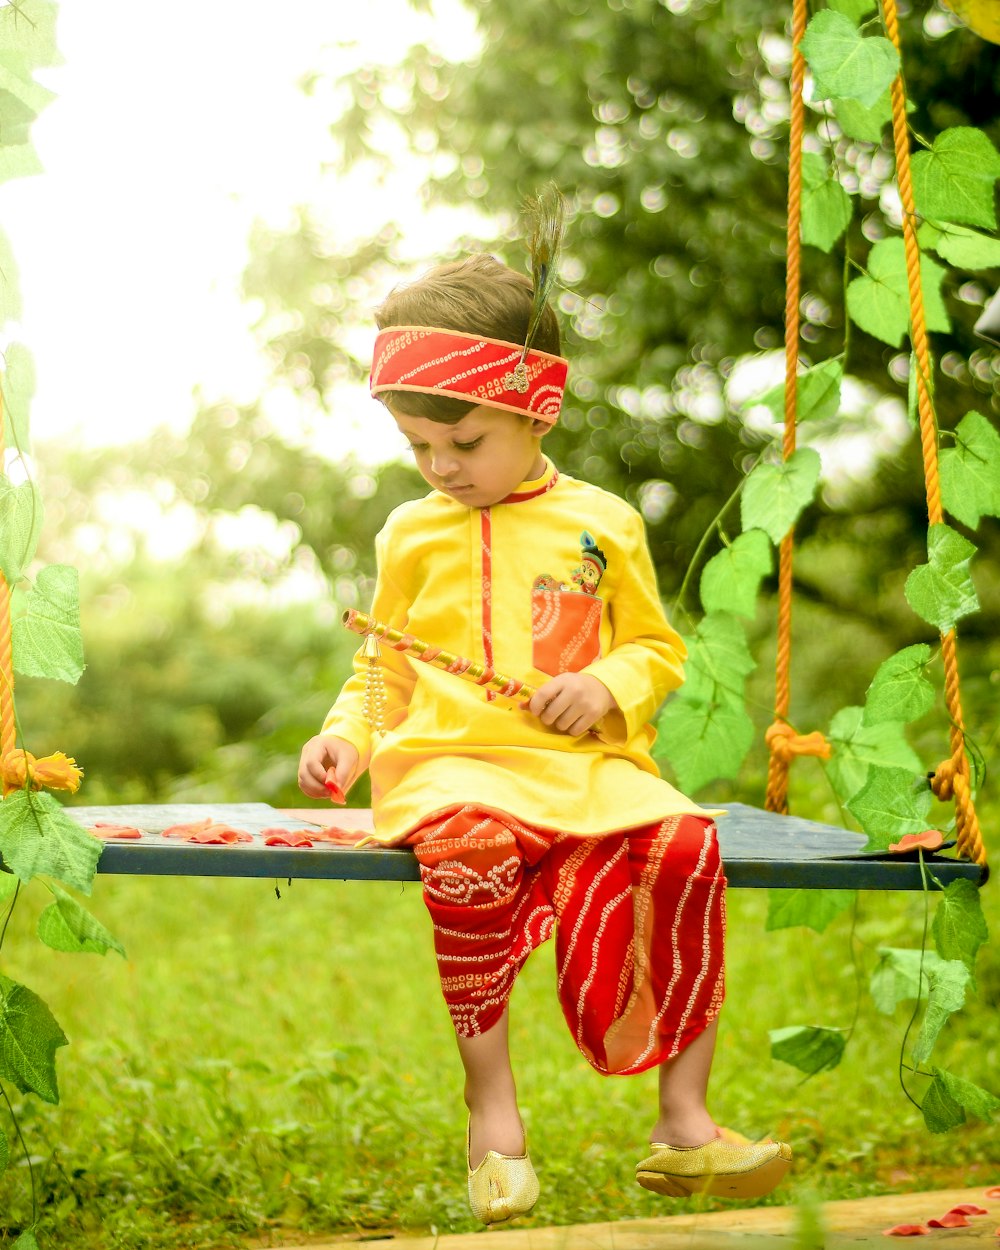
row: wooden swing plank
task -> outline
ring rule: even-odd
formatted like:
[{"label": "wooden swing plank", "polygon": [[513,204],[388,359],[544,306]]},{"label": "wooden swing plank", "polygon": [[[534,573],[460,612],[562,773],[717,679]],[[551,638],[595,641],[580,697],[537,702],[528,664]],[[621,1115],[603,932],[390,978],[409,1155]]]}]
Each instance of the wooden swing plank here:
[{"label": "wooden swing plank", "polygon": [[[371,826],[371,813],[361,809],[283,811],[261,804],[94,807],[67,809],[84,826],[102,822],[135,826],[144,833],[141,839],[106,843],[97,870],[103,874],[403,881],[419,881],[418,863],[410,850],[317,843],[309,847],[266,846],[260,835],[265,828],[310,831],[329,823],[356,830],[359,840]],[[718,820],[719,837],[729,885],[735,888],[920,890],[924,883],[916,855],[863,854],[864,835],[792,816],[779,816],[734,802]],[[254,842],[231,845],[194,844],[162,837],[163,828],[209,818],[251,832]],[[988,870],[971,862],[925,853],[924,862],[943,885],[960,878],[983,884]]]}]

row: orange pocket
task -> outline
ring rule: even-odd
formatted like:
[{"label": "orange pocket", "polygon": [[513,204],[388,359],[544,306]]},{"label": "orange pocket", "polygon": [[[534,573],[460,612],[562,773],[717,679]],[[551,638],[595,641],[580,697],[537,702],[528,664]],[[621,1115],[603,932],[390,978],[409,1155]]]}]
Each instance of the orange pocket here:
[{"label": "orange pocket", "polygon": [[553,676],[568,671],[580,671],[600,656],[600,627],[603,601],[595,595],[536,586],[532,590],[532,621],[533,665],[539,670]]}]

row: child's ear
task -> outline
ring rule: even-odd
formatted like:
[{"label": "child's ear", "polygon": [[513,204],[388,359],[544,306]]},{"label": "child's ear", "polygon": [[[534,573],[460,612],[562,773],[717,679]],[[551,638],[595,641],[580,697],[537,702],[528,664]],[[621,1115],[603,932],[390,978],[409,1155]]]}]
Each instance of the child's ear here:
[{"label": "child's ear", "polygon": [[531,429],[533,436],[540,438],[547,434],[552,427],[550,422],[537,418],[532,418]]}]

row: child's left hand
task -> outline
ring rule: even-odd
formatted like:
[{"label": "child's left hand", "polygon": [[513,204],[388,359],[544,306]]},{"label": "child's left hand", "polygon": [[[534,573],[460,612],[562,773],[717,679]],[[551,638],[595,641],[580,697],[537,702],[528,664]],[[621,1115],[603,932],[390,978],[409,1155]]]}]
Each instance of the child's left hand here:
[{"label": "child's left hand", "polygon": [[540,686],[524,709],[537,716],[543,724],[573,736],[580,736],[586,733],[611,711],[619,709],[617,703],[607,687],[595,677],[584,673],[566,672],[551,679]]}]

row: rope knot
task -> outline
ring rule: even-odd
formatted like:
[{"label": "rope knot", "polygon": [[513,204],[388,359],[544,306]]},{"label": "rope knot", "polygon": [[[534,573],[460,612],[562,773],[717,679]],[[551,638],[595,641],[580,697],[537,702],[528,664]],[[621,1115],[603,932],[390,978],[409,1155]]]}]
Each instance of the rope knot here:
[{"label": "rope knot", "polygon": [[814,731],[805,735],[800,735],[786,722],[779,719],[772,723],[765,733],[765,741],[772,755],[785,764],[798,756],[811,756],[826,760],[831,758],[832,746],[820,731]]},{"label": "rope knot", "polygon": [[964,755],[958,763],[953,756],[941,762],[929,777],[930,786],[935,796],[942,801],[949,801],[955,796],[957,779],[965,777],[966,762]]}]

